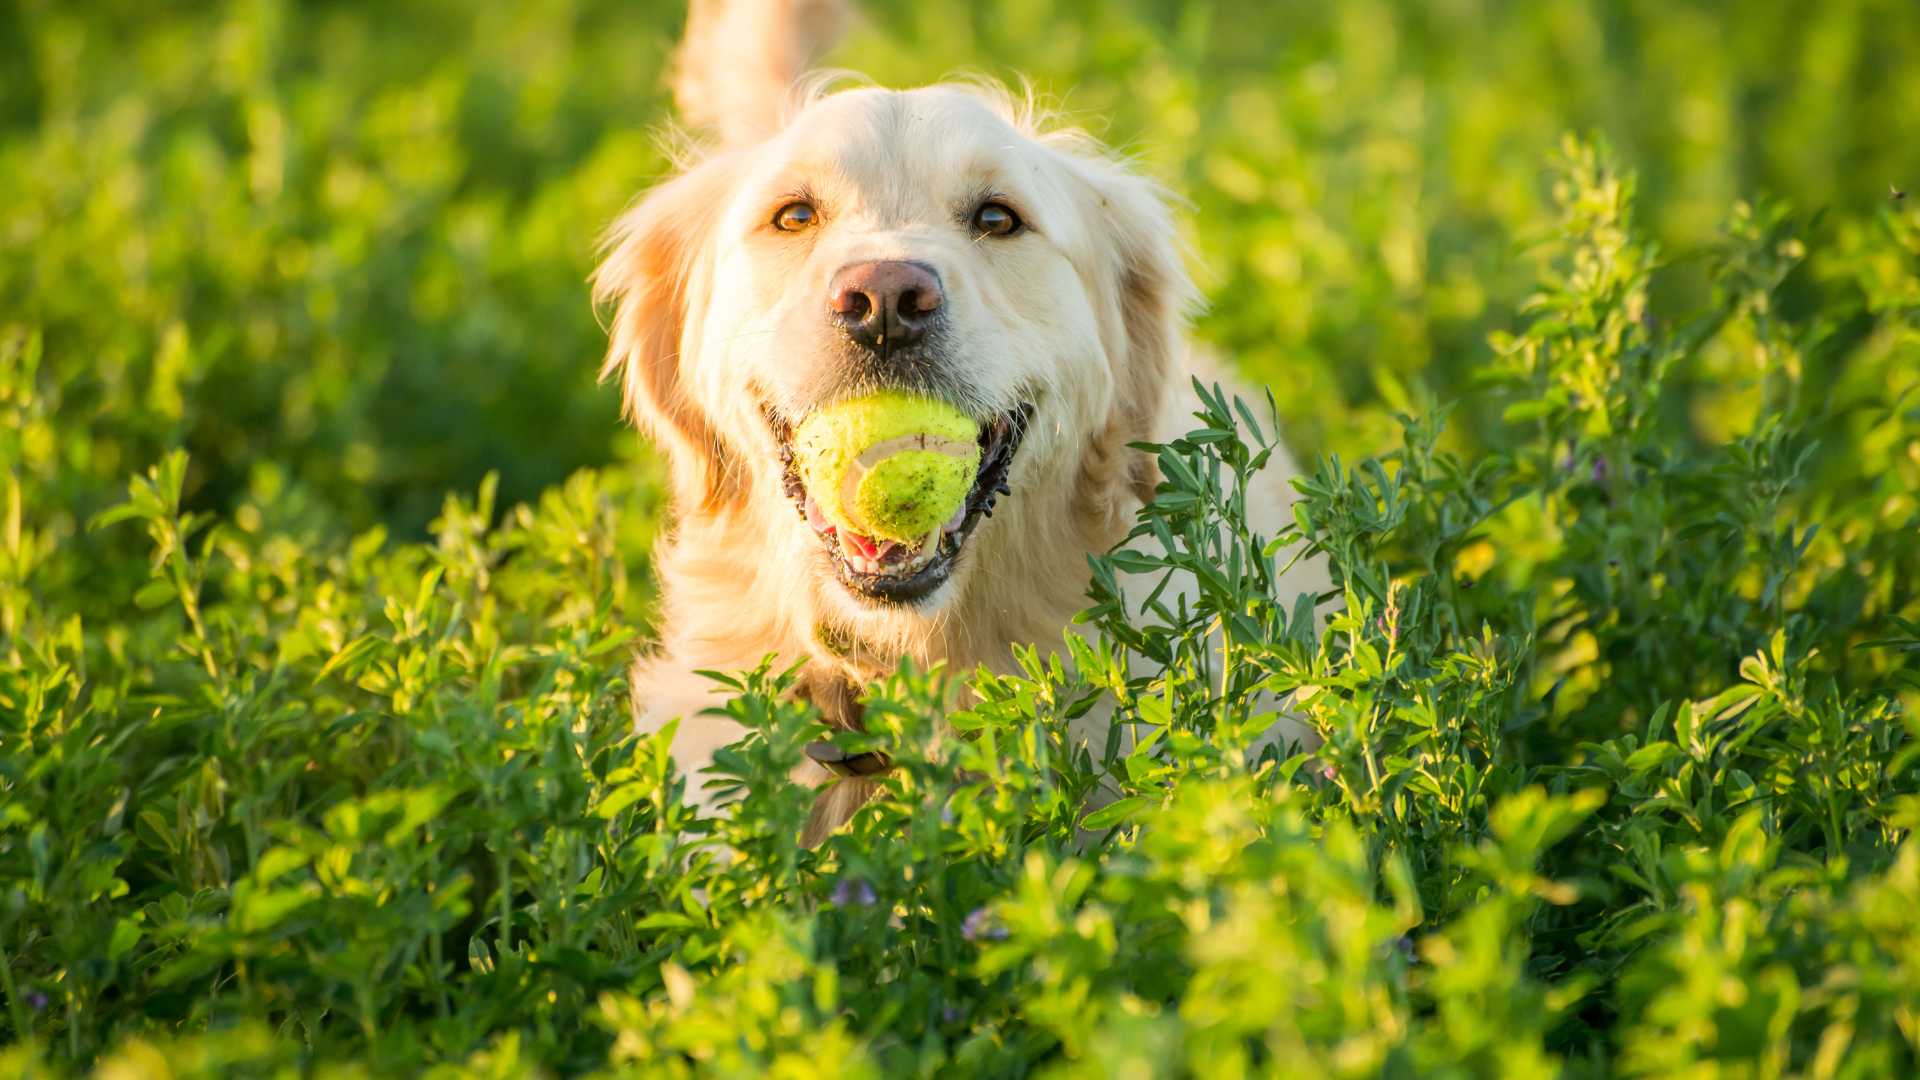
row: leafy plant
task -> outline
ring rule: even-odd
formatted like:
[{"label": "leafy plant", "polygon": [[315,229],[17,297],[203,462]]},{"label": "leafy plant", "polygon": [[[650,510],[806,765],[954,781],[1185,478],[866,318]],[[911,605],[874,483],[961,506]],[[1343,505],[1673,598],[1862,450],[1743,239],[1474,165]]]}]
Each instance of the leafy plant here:
[{"label": "leafy plant", "polygon": [[[356,8],[122,12],[135,45],[117,65],[112,13],[30,4],[1,16],[0,169],[27,178],[0,227],[0,1074],[755,1074],[1902,1075],[1920,1068],[1920,279],[1920,211],[1873,185],[1869,209],[1839,162],[1898,168],[1911,115],[1860,97],[1910,78],[1911,14],[1847,2],[1793,15],[1762,5],[1732,28],[1689,6],[1608,8],[1605,45],[1527,91],[1600,6],[1482,13],[1514,69],[1472,66],[1456,13],[1370,4],[1252,14],[989,4],[953,43],[920,27],[921,9],[882,6],[856,47],[905,65],[891,40],[987,51],[1086,85],[1090,102],[1189,151],[1201,246],[1225,271],[1205,331],[1296,392],[1250,403],[1197,384],[1191,432],[1153,451],[1165,480],[1128,549],[1096,559],[1083,623],[1001,673],[903,669],[865,690],[866,734],[833,736],[891,756],[880,796],[816,849],[798,842],[812,796],[785,779],[821,726],[777,668],[721,673],[748,738],[722,755],[730,812],[696,815],[661,739],[633,735],[623,669],[648,625],[657,472],[610,450],[588,371],[598,338],[580,292],[593,230],[660,162],[642,136],[598,130],[650,89],[672,29],[625,6],[454,17],[413,7],[378,25]],[[1547,186],[1516,193],[1511,158],[1608,103],[1667,116],[1670,98],[1702,130],[1751,113],[1760,145],[1695,145],[1666,123],[1614,124],[1640,181],[1598,140],[1564,142]],[[1249,529],[1247,509],[1282,429],[1324,448],[1281,535]],[[1328,560],[1334,592],[1294,597],[1278,583],[1297,557]],[[1836,209],[1815,219],[1731,193],[1754,186]],[[1859,86],[1813,92],[1832,55],[1855,56]],[[1099,711],[1113,722],[1100,745],[1075,745],[1068,723]],[[219,62],[182,65],[181,43],[206,41]],[[1284,709],[1308,738],[1265,737]],[[1120,586],[1167,583],[1142,607]],[[1042,15],[1075,34],[1020,34]]]}]

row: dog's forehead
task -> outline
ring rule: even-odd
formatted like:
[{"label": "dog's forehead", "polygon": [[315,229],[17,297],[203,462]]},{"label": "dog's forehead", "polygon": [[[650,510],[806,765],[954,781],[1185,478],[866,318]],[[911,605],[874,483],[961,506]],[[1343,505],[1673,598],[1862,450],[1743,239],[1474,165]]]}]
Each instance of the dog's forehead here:
[{"label": "dog's forehead", "polygon": [[825,195],[856,199],[864,211],[882,215],[913,214],[980,191],[1004,186],[1022,188],[1030,198],[1044,197],[1053,185],[1046,176],[1049,155],[978,96],[949,86],[900,91],[863,89],[837,93],[814,103],[794,120],[782,138],[786,170],[812,186],[830,189]]}]

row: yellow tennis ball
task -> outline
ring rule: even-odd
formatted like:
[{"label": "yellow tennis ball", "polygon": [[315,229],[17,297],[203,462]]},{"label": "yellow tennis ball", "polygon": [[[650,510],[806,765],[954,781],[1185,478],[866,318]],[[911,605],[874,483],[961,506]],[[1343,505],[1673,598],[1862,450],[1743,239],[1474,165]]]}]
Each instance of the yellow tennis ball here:
[{"label": "yellow tennis ball", "polygon": [[915,544],[960,509],[971,488],[980,459],[976,423],[946,402],[887,390],[831,405],[806,416],[795,429],[792,445],[803,483],[829,522],[863,536]]}]

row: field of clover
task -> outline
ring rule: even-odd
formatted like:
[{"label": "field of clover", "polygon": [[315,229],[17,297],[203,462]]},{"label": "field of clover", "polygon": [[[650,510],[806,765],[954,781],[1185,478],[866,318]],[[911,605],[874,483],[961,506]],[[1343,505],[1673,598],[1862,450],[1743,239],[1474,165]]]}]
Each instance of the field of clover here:
[{"label": "field of clover", "polygon": [[[585,295],[598,229],[667,166],[657,138],[678,8],[595,0],[540,5],[20,2],[0,10],[0,927],[0,1076],[783,1075],[1895,1076],[1920,1072],[1920,12],[1893,1],[1652,2],[1233,4],[998,0],[966,8],[877,3],[832,60],[911,84],[969,65],[1036,85],[1191,201],[1182,213],[1209,305],[1194,332],[1276,397],[1242,402],[1193,386],[1191,433],[1156,450],[1165,482],[1137,526],[1146,552],[1097,559],[1082,632],[1032,644],[1017,675],[905,670],[867,690],[868,741],[898,762],[881,797],[815,850],[797,843],[811,797],[783,780],[819,728],[777,667],[728,674],[748,737],[723,758],[740,791],[726,819],[694,816],[661,743],[631,733],[624,664],[651,636],[650,546],[664,523],[660,464],[593,380],[604,338]],[[1283,436],[1308,464],[1297,521],[1278,537],[1243,527],[1247,481]],[[1318,746],[1256,754],[1260,692],[1289,693]],[[1104,702],[1141,737],[1128,753],[1067,743],[1066,721]],[[1334,595],[1277,596],[1276,571],[1312,550],[1331,562]],[[1194,577],[1190,604],[1125,607],[1120,580]],[[1085,796],[1103,774],[1120,796],[1090,811]]]}]

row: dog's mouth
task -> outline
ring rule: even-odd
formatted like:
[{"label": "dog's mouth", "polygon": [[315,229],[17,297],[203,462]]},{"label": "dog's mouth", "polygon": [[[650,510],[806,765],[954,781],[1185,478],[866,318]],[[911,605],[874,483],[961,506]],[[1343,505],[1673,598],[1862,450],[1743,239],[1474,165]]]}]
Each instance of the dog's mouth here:
[{"label": "dog's mouth", "polygon": [[999,497],[1012,494],[1008,479],[1011,464],[1033,415],[1033,405],[1024,403],[979,425],[981,456],[971,489],[955,514],[915,544],[864,536],[831,523],[805,487],[791,445],[792,424],[769,409],[765,411],[781,454],[784,491],[821,542],[843,585],[860,596],[887,602],[913,602],[931,594],[947,580],[964,545],[982,519],[992,516]]}]

